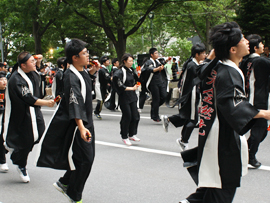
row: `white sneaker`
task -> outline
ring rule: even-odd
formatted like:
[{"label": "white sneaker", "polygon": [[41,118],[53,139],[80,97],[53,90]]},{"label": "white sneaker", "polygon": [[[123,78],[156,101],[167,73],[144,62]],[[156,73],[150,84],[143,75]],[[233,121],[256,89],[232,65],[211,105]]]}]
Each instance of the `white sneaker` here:
[{"label": "white sneaker", "polygon": [[190,202],[186,199],[181,201],[179,202],[181,203],[188,203]]},{"label": "white sneaker", "polygon": [[129,140],[135,141],[139,142],[141,140],[135,135],[131,136],[133,137],[129,137]]},{"label": "white sneaker", "polygon": [[5,164],[0,164],[0,171],[3,172],[8,172],[9,169],[7,163],[3,163]]},{"label": "white sneaker", "polygon": [[19,168],[18,166],[17,170],[23,182],[27,183],[30,182],[30,176],[29,178],[28,172],[26,168]]},{"label": "white sneaker", "polygon": [[169,124],[168,117],[167,115],[162,115],[161,118],[164,130],[166,131],[164,132],[168,132],[168,128]]},{"label": "white sneaker", "polygon": [[132,144],[128,138],[126,139],[122,139],[122,140],[126,145],[131,146]]},{"label": "white sneaker", "polygon": [[180,145],[181,150],[184,151],[188,149],[188,143],[186,143],[182,142],[180,138],[176,140],[176,142],[179,146]]}]

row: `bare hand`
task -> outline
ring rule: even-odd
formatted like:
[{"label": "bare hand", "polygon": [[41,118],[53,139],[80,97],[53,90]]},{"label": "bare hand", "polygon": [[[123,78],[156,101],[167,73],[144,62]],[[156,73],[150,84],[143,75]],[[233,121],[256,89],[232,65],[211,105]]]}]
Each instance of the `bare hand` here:
[{"label": "bare hand", "polygon": [[162,66],[159,67],[159,70],[163,70],[164,68],[163,64]]},{"label": "bare hand", "polygon": [[50,99],[52,100],[47,100],[47,102],[46,106],[51,107],[53,107],[55,104],[54,100]]},{"label": "bare hand", "polygon": [[137,84],[133,86],[133,90],[137,90],[139,86]]},{"label": "bare hand", "polygon": [[90,142],[91,141],[91,137],[92,137],[90,132],[87,128],[83,128],[81,129],[80,130],[80,134],[82,139],[86,142]]},{"label": "bare hand", "polygon": [[216,56],[215,55],[215,51],[216,50],[212,49],[209,54],[207,58],[211,60],[213,60]]}]

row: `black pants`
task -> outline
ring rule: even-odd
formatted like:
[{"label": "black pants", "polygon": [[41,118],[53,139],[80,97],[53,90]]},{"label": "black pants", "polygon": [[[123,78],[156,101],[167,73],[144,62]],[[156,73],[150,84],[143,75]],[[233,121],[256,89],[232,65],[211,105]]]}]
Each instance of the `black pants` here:
[{"label": "black pants", "polygon": [[68,185],[67,194],[69,197],[75,201],[80,201],[82,198],[82,194],[87,178],[89,177],[94,159],[95,153],[95,137],[92,132],[92,140],[89,144],[83,140],[82,139],[78,130],[76,133],[76,136],[74,140],[73,148],[73,156],[72,156],[76,169],[77,170],[71,171],[66,171],[66,172],[63,177],[62,176],[59,180],[62,184],[67,185]]},{"label": "black pants", "polygon": [[104,101],[98,100],[97,99],[97,104],[95,110],[94,109],[94,114],[100,114],[101,110],[102,110],[103,102]]},{"label": "black pants", "polygon": [[101,88],[101,92],[102,100],[97,100],[97,104],[95,110],[94,109],[94,114],[100,114],[101,110],[102,112],[102,107],[105,100],[107,96],[107,89]]},{"label": "black pants", "polygon": [[168,117],[170,122],[177,128],[183,126],[183,128],[181,134],[182,136],[181,141],[185,143],[188,143],[188,141],[197,123],[198,122],[194,120],[190,120],[182,119],[179,114],[175,114],[177,115],[173,115],[169,117]]},{"label": "black pants", "polygon": [[120,132],[122,139],[127,139],[127,138],[137,134],[138,122],[139,124],[140,116],[137,107],[137,101],[134,101],[134,102],[127,104],[120,104],[121,112],[122,110],[122,115],[120,123],[120,126],[121,132]]},{"label": "black pants", "polygon": [[177,71],[172,71],[173,80],[177,80]]},{"label": "black pants", "polygon": [[141,90],[139,97],[139,108],[142,109],[143,109],[145,102],[147,98],[146,92],[142,91]]},{"label": "black pants", "polygon": [[181,131],[182,136],[181,141],[185,143],[188,143],[189,137],[190,139],[191,134],[195,127],[197,123],[196,121],[192,120],[187,120],[183,127],[182,132]]},{"label": "black pants", "polygon": [[197,188],[196,192],[190,195],[187,199],[190,203],[231,203],[233,200],[236,190],[236,188],[225,189],[209,188]]},{"label": "black pants", "polygon": [[1,137],[0,144],[0,164],[2,164],[6,163],[6,156],[5,156],[7,152],[7,151],[4,146],[4,143],[3,138],[4,137],[0,136]]},{"label": "black pants", "polygon": [[27,163],[28,156],[30,152],[31,152],[33,147],[30,148],[20,149],[19,150],[17,149],[14,150],[11,155],[11,159],[13,163],[13,164],[17,165],[21,167],[26,167]]},{"label": "black pants", "polygon": [[260,118],[261,119],[256,119],[256,121],[252,128],[251,127],[251,132],[250,136],[248,140],[249,152],[249,157],[252,159],[254,159],[259,147],[260,143],[264,140],[267,135],[267,120]]},{"label": "black pants", "polygon": [[151,119],[160,119],[159,114],[159,106],[160,106],[165,102],[167,94],[166,88],[164,84],[163,83],[161,84],[152,81],[149,86],[149,90],[151,91],[152,97],[151,107],[151,111],[150,116],[151,114]]}]

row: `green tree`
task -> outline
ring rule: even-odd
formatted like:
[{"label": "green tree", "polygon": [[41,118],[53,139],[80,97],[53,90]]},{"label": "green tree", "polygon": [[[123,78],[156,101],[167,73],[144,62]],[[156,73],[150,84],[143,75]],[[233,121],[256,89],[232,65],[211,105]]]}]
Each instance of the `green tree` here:
[{"label": "green tree", "polygon": [[237,15],[235,19],[238,23],[242,29],[245,34],[245,35],[252,34],[258,34],[265,40],[265,44],[269,45],[270,43],[270,25],[269,21],[270,17],[270,1],[260,0],[255,1],[249,0],[239,0],[239,6],[237,9]]}]

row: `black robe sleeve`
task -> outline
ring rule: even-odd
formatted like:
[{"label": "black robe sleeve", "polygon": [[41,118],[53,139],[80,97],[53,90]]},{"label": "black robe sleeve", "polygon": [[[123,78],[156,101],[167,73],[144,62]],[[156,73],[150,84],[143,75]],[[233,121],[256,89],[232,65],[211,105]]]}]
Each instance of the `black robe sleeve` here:
[{"label": "black robe sleeve", "polygon": [[248,131],[251,127],[253,123],[254,116],[258,114],[258,110],[250,104],[247,100],[245,93],[243,89],[243,83],[242,79],[240,75],[236,70],[231,67],[225,66],[221,66],[219,69],[215,84],[216,97],[217,101],[217,107],[225,119],[229,124],[238,134],[242,135]]},{"label": "black robe sleeve", "polygon": [[68,105],[69,114],[69,118],[70,120],[75,119],[80,119],[84,121],[84,122],[88,122],[85,108],[84,101],[83,97],[81,93],[81,88],[80,81],[76,75],[70,71],[68,71],[68,74],[65,74],[64,79],[64,95],[66,103],[67,107]]},{"label": "black robe sleeve", "polygon": [[25,103],[30,106],[35,107],[35,103],[39,98],[33,95],[30,91],[29,87],[21,81],[16,79],[9,82],[9,86],[8,90],[10,95],[16,95]]},{"label": "black robe sleeve", "polygon": [[125,91],[126,87],[124,84],[123,79],[123,71],[120,69],[118,70],[114,73],[113,80],[113,84],[116,90],[116,91],[119,95],[123,93]]}]

